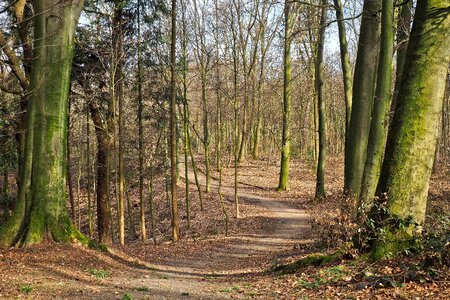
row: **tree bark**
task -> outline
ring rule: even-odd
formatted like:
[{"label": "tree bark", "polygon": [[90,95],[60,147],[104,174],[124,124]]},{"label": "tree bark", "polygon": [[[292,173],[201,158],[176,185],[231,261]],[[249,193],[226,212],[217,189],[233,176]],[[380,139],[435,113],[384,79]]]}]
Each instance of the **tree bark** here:
[{"label": "tree bark", "polygon": [[361,192],[357,209],[357,216],[360,220],[365,217],[373,202],[382,162],[382,156],[386,140],[387,126],[389,122],[388,116],[390,107],[392,79],[393,43],[394,41],[393,22],[394,16],[393,4],[393,0],[383,0],[382,7],[382,15],[380,53],[378,64],[378,70],[376,90],[372,114],[366,161],[363,174]]},{"label": "tree bark", "polygon": [[117,39],[114,46],[115,54],[115,72],[114,81],[115,95],[118,99],[118,107],[119,111],[118,116],[118,142],[119,146],[118,153],[118,200],[119,224],[119,241],[121,245],[125,245],[125,217],[124,200],[125,186],[123,153],[124,151],[124,93],[123,60],[123,45],[124,31],[123,8],[124,4],[123,0],[115,0],[113,27],[114,35]]},{"label": "tree bark", "polygon": [[343,11],[342,10],[342,5],[340,0],[334,0],[334,4],[336,12],[336,17],[338,26],[339,38],[340,54],[342,70],[343,75],[344,91],[345,102],[346,116],[346,136],[349,131],[350,119],[351,115],[352,99],[352,82],[350,60],[348,50],[348,46],[346,34],[346,28]]},{"label": "tree bark", "polygon": [[378,19],[378,15],[381,8],[381,0],[365,0],[364,2],[356,64],[354,77],[352,102],[352,111],[348,135],[348,141],[345,151],[345,167],[344,192],[355,199],[359,196],[367,150],[367,145],[370,126],[370,117],[373,104],[374,89],[376,80],[378,51],[379,47],[380,25]]},{"label": "tree bark", "polygon": [[395,78],[395,82],[394,93],[392,99],[391,110],[392,114],[395,110],[397,99],[398,94],[400,86],[402,74],[404,66],[406,54],[407,50],[410,31],[410,25],[412,17],[412,0],[407,3],[401,6],[397,23],[397,58]]},{"label": "tree bark", "polygon": [[25,140],[24,164],[21,179],[17,204],[12,216],[0,233],[0,245],[5,246],[26,246],[40,242],[45,239],[66,242],[79,241],[87,244],[87,240],[73,225],[68,214],[65,201],[66,197],[66,150],[68,101],[71,65],[73,56],[74,33],[84,1],[72,1],[62,2],[54,0],[41,0],[35,2],[34,31],[34,55],[30,89],[32,93],[27,108],[27,128]]},{"label": "tree bark", "polygon": [[86,112],[86,166],[87,186],[88,208],[88,221],[89,235],[90,239],[92,237],[94,233],[93,222],[92,211],[91,190],[91,170],[90,149],[90,126],[89,113],[89,109],[87,109]]},{"label": "tree bark", "polygon": [[100,113],[98,106],[91,101],[89,104],[89,108],[93,122],[94,122],[97,141],[97,191],[97,222],[98,238],[99,242],[108,244],[112,242],[111,233],[111,227],[109,205],[109,177],[110,149],[110,144],[107,126],[104,122]]},{"label": "tree bark", "polygon": [[171,92],[170,115],[170,151],[171,173],[171,197],[172,219],[172,238],[174,242],[178,242],[180,233],[179,231],[178,210],[177,187],[177,172],[176,168],[177,160],[177,150],[176,127],[176,72],[175,68],[176,60],[176,0],[172,0],[172,5],[171,44],[170,58],[171,74]]},{"label": "tree bark", "polygon": [[384,230],[385,234],[376,240],[373,247],[373,254],[376,259],[397,254],[411,246],[420,235],[425,216],[429,184],[440,125],[440,117],[442,112],[448,67],[450,60],[450,34],[450,16],[447,0],[418,0],[417,7],[407,53],[404,71],[400,88],[397,107],[389,134],[378,190],[378,196],[385,192],[387,196],[387,212],[379,226]]},{"label": "tree bark", "polygon": [[141,238],[144,242],[146,239],[146,227],[145,212],[144,189],[144,136],[143,113],[142,86],[142,70],[141,47],[141,27],[140,23],[141,17],[141,1],[139,0],[137,4],[138,8],[137,14],[138,20],[138,35],[137,48],[138,56],[137,60],[138,68],[138,135],[139,143],[138,141],[139,153],[139,190],[140,212]]},{"label": "tree bark", "polygon": [[291,4],[286,0],[284,6],[285,21],[284,38],[284,76],[283,99],[283,130],[282,134],[281,157],[279,180],[279,184],[276,190],[281,191],[288,190],[288,182],[290,158],[290,129],[291,107],[291,58],[290,56],[291,40],[290,18]]},{"label": "tree bark", "polygon": [[316,174],[316,186],[315,199],[320,200],[324,199],[326,197],[325,188],[325,167],[327,140],[326,136],[327,132],[326,119],[325,104],[323,82],[323,58],[326,24],[327,4],[327,0],[321,0],[322,4],[317,46],[317,53],[315,71],[316,90],[318,106],[319,132],[319,149]]}]

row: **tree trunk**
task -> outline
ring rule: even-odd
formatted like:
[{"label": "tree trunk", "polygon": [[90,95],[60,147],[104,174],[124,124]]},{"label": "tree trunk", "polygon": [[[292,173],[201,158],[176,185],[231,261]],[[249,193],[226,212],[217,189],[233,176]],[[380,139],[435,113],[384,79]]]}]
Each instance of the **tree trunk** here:
[{"label": "tree trunk", "polygon": [[348,135],[348,140],[345,151],[345,167],[344,192],[355,199],[359,196],[367,150],[367,145],[370,126],[370,117],[373,104],[374,89],[376,80],[378,51],[379,47],[380,25],[378,18],[379,11],[381,10],[381,0],[365,0],[364,2],[356,64],[354,77],[352,102],[352,111]]},{"label": "tree trunk", "polygon": [[265,25],[266,19],[263,20],[260,42],[261,46],[261,54],[260,69],[258,89],[257,110],[257,116],[253,149],[252,156],[253,159],[258,159],[259,155],[259,150],[261,138],[262,121],[263,111],[263,107],[265,92],[265,56],[266,52],[265,37],[265,31],[266,23]]},{"label": "tree trunk", "polygon": [[208,109],[208,99],[206,93],[206,70],[202,70],[201,89],[202,96],[203,112],[203,138],[205,161],[206,193],[210,193],[210,164],[209,149],[210,141],[209,124],[208,120],[209,116]]},{"label": "tree trunk", "polygon": [[[69,191],[69,197],[71,209],[71,216],[72,222],[75,222],[75,199],[74,195],[72,182],[71,177],[71,166],[70,143],[70,128],[71,124],[70,111],[71,104],[70,106],[70,99],[69,102],[68,106],[68,110],[67,141],[67,157],[66,176],[67,184]],[[19,167],[19,173],[21,168],[22,167]]]},{"label": "tree trunk", "polygon": [[171,43],[170,62],[171,70],[171,93],[170,116],[170,151],[171,173],[171,197],[172,219],[172,238],[174,242],[178,242],[180,233],[179,231],[178,210],[177,187],[177,170],[176,166],[177,162],[177,151],[176,128],[176,72],[175,68],[176,60],[176,0],[172,0],[172,6]]},{"label": "tree trunk", "polygon": [[129,233],[132,237],[137,238],[138,238],[138,236],[136,232],[134,219],[133,218],[131,200],[129,194],[127,185],[127,181],[125,179],[124,184],[124,190],[127,202],[127,211],[129,226]]},{"label": "tree trunk", "polygon": [[393,0],[383,0],[382,7],[382,15],[380,53],[378,65],[378,70],[376,90],[373,107],[367,153],[362,182],[361,192],[357,209],[357,216],[360,220],[365,217],[373,202],[382,162],[382,156],[386,139],[387,125],[389,121],[388,117],[390,106],[392,78],[393,44],[394,40],[393,23],[394,15],[393,4]]},{"label": "tree trunk", "polygon": [[382,171],[378,188],[378,194],[387,192],[387,213],[383,218],[383,222],[377,225],[386,233],[374,242],[373,253],[375,258],[381,258],[399,253],[413,244],[421,231],[425,216],[429,184],[440,124],[440,118],[442,111],[450,53],[450,34],[450,17],[447,0],[419,0],[417,4],[416,13],[408,47],[405,66],[399,93],[397,106],[388,140]]},{"label": "tree trunk", "polygon": [[110,162],[110,145],[109,136],[107,128],[107,124],[104,123],[98,107],[97,107],[92,100],[89,104],[89,108],[95,128],[97,143],[97,212],[97,221],[98,239],[100,243],[112,243],[111,229],[109,199],[109,168],[108,166]]},{"label": "tree trunk", "polygon": [[138,135],[139,143],[138,141],[139,153],[139,192],[140,210],[141,240],[146,241],[146,227],[145,214],[144,191],[144,137],[143,114],[142,87],[141,46],[141,24],[140,26],[141,14],[140,12],[141,8],[141,2],[142,1],[138,0],[138,9],[137,13],[138,21],[138,37],[137,46],[138,58],[137,62],[138,66]]},{"label": "tree trunk", "polygon": [[[184,144],[184,148],[185,188],[185,194],[186,214],[187,224],[188,230],[190,227],[190,212],[189,177],[189,152],[190,148],[189,133],[188,104],[187,95],[187,70],[188,66],[187,61],[187,33],[186,14],[185,16],[186,8],[186,1],[181,1],[182,25],[181,43],[182,51],[182,61],[183,67],[182,71],[183,103],[183,118]],[[202,200],[201,202],[201,209],[203,210]],[[200,193],[201,196],[201,190]]]},{"label": "tree trunk", "polygon": [[352,82],[350,60],[348,51],[348,47],[346,33],[346,27],[343,13],[342,9],[342,5],[340,0],[334,0],[334,4],[336,12],[336,17],[338,26],[339,38],[340,52],[342,71],[343,75],[344,91],[345,102],[346,116],[346,136],[349,131],[349,127],[351,114],[352,100]]},{"label": "tree trunk", "polygon": [[233,15],[231,27],[233,36],[233,43],[232,47],[233,55],[233,88],[234,96],[233,94],[234,127],[233,151],[234,159],[234,193],[235,211],[236,219],[240,217],[239,207],[238,188],[238,157],[239,135],[239,109],[238,86],[238,65],[237,42],[237,36],[235,28],[235,24],[234,13]]},{"label": "tree trunk", "polygon": [[86,143],[87,147],[86,152],[86,166],[87,186],[88,208],[88,221],[89,233],[89,237],[92,237],[94,233],[93,222],[92,211],[91,190],[91,172],[90,151],[90,128],[89,113],[89,109],[87,109],[86,112]]},{"label": "tree trunk", "polygon": [[114,12],[114,30],[114,34],[117,40],[114,46],[115,54],[115,66],[114,87],[116,90],[115,94],[118,99],[118,106],[119,110],[118,117],[118,142],[119,146],[118,153],[118,201],[119,223],[119,241],[121,245],[125,245],[125,222],[124,201],[125,185],[123,156],[124,148],[124,94],[123,59],[123,46],[124,30],[123,9],[124,5],[123,0],[118,0],[113,4],[115,5]]},{"label": "tree trunk", "polygon": [[279,178],[279,184],[276,190],[281,191],[288,190],[288,182],[290,158],[290,128],[291,106],[291,59],[290,54],[291,40],[290,19],[290,6],[289,1],[285,0],[284,9],[285,18],[284,41],[284,77],[283,100],[283,124],[281,158],[281,162]]},{"label": "tree trunk", "polygon": [[150,217],[150,233],[151,233],[154,244],[155,245],[157,244],[155,232],[155,220],[153,208],[153,167],[152,165],[153,157],[150,158],[149,167],[148,192],[149,211]]},{"label": "tree trunk", "polygon": [[66,150],[68,101],[71,65],[73,56],[73,47],[74,33],[83,4],[83,1],[65,3],[54,0],[41,0],[35,2],[34,29],[34,56],[30,90],[31,94],[27,109],[27,126],[25,141],[24,163],[22,173],[17,204],[12,216],[2,229],[0,235],[0,244],[4,246],[26,246],[40,242],[45,239],[66,242],[79,241],[87,244],[87,239],[74,227],[69,217],[66,206]]},{"label": "tree trunk", "polygon": [[2,192],[4,201],[4,209],[5,215],[4,213],[5,219],[9,214],[9,190],[8,171],[8,166],[6,161],[4,159],[3,161],[3,188]]},{"label": "tree trunk", "polygon": [[319,124],[318,128],[319,136],[319,149],[316,174],[316,186],[315,199],[320,200],[324,199],[326,197],[325,188],[325,176],[326,144],[326,135],[327,133],[325,107],[325,103],[323,87],[323,56],[326,24],[327,4],[327,0],[322,0],[321,17],[320,19],[317,48],[317,53],[315,70],[316,92],[317,96]]},{"label": "tree trunk", "polygon": [[[79,231],[81,227],[81,211],[80,207],[81,199],[81,184],[82,170],[83,156],[84,156],[82,140],[80,139],[78,146],[78,159],[77,180],[77,220],[76,224]],[[82,122],[80,122],[80,127],[79,131],[82,132]]]},{"label": "tree trunk", "polygon": [[410,31],[410,25],[412,17],[412,2],[414,1],[410,1],[401,6],[397,23],[397,57],[395,81],[394,93],[392,99],[391,110],[392,114],[395,110],[397,101],[397,97],[399,90],[401,82],[401,76],[403,71],[408,44],[409,37]]}]

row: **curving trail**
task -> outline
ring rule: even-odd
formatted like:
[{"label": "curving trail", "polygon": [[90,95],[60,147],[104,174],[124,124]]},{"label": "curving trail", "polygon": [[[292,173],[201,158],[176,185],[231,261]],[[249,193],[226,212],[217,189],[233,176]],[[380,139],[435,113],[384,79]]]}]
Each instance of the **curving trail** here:
[{"label": "curving trail", "polygon": [[[245,233],[222,239],[212,241],[200,246],[200,248],[207,248],[207,255],[202,251],[193,251],[181,253],[176,250],[172,253],[168,253],[163,262],[159,262],[151,265],[155,270],[151,276],[138,276],[132,284],[141,284],[151,287],[156,299],[181,299],[187,295],[192,299],[227,299],[231,296],[225,292],[232,282],[243,277],[250,281],[252,275],[259,275],[267,269],[267,264],[262,264],[270,258],[274,264],[286,255],[286,251],[291,250],[296,245],[309,242],[308,236],[309,230],[309,216],[305,210],[298,209],[281,200],[266,198],[246,192],[237,192],[241,203],[247,203],[266,208],[270,218],[268,226],[252,234]],[[234,194],[233,188],[229,186],[224,186],[222,194],[231,198]],[[210,188],[217,188],[217,182],[213,181]],[[202,183],[205,179],[200,177]]]},{"label": "curving trail", "polygon": [[[273,199],[254,194],[242,188],[238,195],[243,208],[241,218],[232,220],[235,226],[239,227],[238,233],[228,237],[206,238],[194,241],[185,240],[177,244],[165,243],[155,246],[138,242],[121,247],[116,245],[107,253],[74,245],[53,244],[49,245],[44,244],[28,249],[0,249],[0,299],[14,299],[28,297],[35,299],[101,299],[228,299],[232,298],[253,299],[279,299],[279,297],[250,295],[254,286],[258,286],[262,280],[271,280],[275,277],[264,275],[267,269],[296,252],[293,247],[299,244],[309,243],[309,215],[303,210],[294,208],[287,202],[280,199]],[[224,182],[223,193],[229,200],[233,199],[234,191],[229,182]],[[214,179],[210,188],[217,190],[217,183]],[[247,286],[245,292],[235,288]],[[205,182],[202,174],[200,181]],[[23,289],[28,286],[28,293]]]}]

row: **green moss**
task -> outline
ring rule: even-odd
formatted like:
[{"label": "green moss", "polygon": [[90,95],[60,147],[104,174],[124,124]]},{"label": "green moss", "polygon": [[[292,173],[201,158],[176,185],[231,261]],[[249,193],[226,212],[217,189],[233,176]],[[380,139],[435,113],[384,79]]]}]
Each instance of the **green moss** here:
[{"label": "green moss", "polygon": [[343,254],[342,251],[337,251],[331,254],[311,254],[301,259],[291,263],[284,265],[276,266],[273,270],[274,272],[278,272],[282,274],[286,274],[293,273],[302,268],[309,266],[319,266],[335,262],[341,260]]},{"label": "green moss", "polygon": [[383,237],[378,239],[373,248],[371,254],[371,258],[376,261],[387,258],[391,258],[403,254],[416,244],[416,240],[412,232],[411,226],[403,228],[395,229],[388,227],[383,227]]},{"label": "green moss", "polygon": [[101,243],[98,243],[96,240],[92,239],[88,239],[88,243],[87,244],[90,249],[99,250],[103,252],[108,252],[109,249],[108,248],[105,244]]}]

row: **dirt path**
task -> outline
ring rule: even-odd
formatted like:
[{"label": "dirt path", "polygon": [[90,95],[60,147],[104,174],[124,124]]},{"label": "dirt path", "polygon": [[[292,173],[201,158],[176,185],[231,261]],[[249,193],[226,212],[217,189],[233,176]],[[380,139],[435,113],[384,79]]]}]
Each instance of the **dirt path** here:
[{"label": "dirt path", "polygon": [[[188,297],[192,299],[230,299],[230,287],[235,282],[244,278],[248,281],[267,270],[267,261],[271,260],[273,265],[286,256],[286,251],[292,250],[295,245],[309,242],[308,238],[309,226],[309,217],[306,211],[294,208],[282,200],[272,199],[259,196],[246,192],[239,192],[238,195],[241,202],[266,208],[270,218],[268,226],[250,234],[243,228],[241,233],[234,236],[216,240],[195,242],[198,248],[185,248],[175,245],[165,256],[149,266],[156,269],[153,273],[157,277],[140,275],[127,283],[132,286],[143,285],[151,288],[154,294],[159,295],[151,299],[179,299]],[[228,185],[223,187],[223,194],[231,199],[234,194],[234,189]],[[217,182],[213,181],[210,188],[217,189]]]},{"label": "dirt path", "polygon": [[[309,217],[305,211],[291,207],[289,203],[279,199],[272,199],[252,194],[250,190],[242,188],[239,193],[239,198],[244,208],[241,218],[231,220],[238,223],[239,230],[229,237],[217,236],[195,240],[186,239],[177,244],[165,243],[155,246],[137,241],[122,247],[116,245],[110,249],[110,253],[105,253],[80,247],[60,244],[42,245],[23,250],[19,249],[0,250],[0,299],[158,299],[214,299],[249,298],[249,293],[237,290],[237,286],[247,286],[248,290],[270,267],[289,256],[294,246],[308,242]],[[228,202],[233,200],[234,190],[229,182],[224,182],[223,193]],[[266,295],[262,296],[254,295],[250,298],[265,299],[273,299]],[[209,201],[218,201],[216,193],[212,192]],[[213,180],[211,187],[212,191],[217,191],[217,181]],[[258,217],[257,226],[252,226]],[[252,224],[247,227],[241,224]],[[203,174],[200,179],[204,183]]]}]

